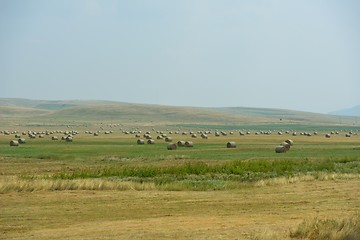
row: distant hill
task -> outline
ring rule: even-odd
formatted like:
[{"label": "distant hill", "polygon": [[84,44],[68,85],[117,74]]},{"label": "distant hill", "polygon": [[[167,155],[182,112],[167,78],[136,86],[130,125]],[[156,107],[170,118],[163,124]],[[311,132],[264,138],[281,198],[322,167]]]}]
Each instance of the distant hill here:
[{"label": "distant hill", "polygon": [[257,108],[238,107],[218,108],[182,107],[169,106],[145,104],[137,104],[109,101],[83,100],[55,101],[22,99],[0,98],[0,124],[7,125],[11,122],[12,124],[31,125],[39,124],[37,125],[86,124],[90,123],[94,124],[110,122],[131,125],[165,125],[188,126],[245,126],[268,125],[278,126],[305,125],[354,125],[354,117],[339,117],[335,115],[313,113],[281,109]]},{"label": "distant hill", "polygon": [[343,109],[331,112],[329,114],[337,115],[350,116],[360,116],[360,105],[356,105],[358,106],[355,106],[351,108]]},{"label": "distant hill", "polygon": [[92,106],[110,104],[115,104],[113,103],[119,104],[119,102],[104,101],[90,100],[34,100],[30,99],[14,98],[0,98],[0,106],[5,106],[12,107],[10,106],[24,107],[28,107],[36,109],[51,110],[59,110],[71,107],[84,106]]}]

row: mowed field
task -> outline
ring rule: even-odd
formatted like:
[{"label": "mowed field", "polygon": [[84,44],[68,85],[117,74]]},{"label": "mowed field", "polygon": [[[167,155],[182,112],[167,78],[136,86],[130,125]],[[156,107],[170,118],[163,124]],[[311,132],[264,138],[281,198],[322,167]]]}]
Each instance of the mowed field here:
[{"label": "mowed field", "polygon": [[[14,139],[14,132],[9,135],[0,134],[0,239],[300,239],[301,226],[308,222],[322,223],[328,221],[332,223],[350,219],[358,219],[360,208],[360,137],[356,128],[352,128],[351,137],[345,137],[346,130],[333,133],[329,139],[324,136],[330,129],[311,136],[300,135],[292,136],[294,129],[280,135],[275,130],[270,134],[254,135],[258,130],[244,130],[251,132],[242,136],[237,129],[226,131],[226,135],[215,136],[215,130],[209,130],[208,139],[201,139],[199,129],[182,129],[176,134],[177,129],[140,129],[128,129],[129,133],[117,126],[111,129],[112,133],[105,134],[106,128],[95,137],[81,128],[70,143],[60,139],[65,134],[50,129],[48,135],[39,128],[34,131],[43,132],[44,137],[31,139],[24,135],[26,143],[16,147],[9,147],[9,141]],[[168,143],[163,139],[156,139],[162,133],[172,138],[173,144],[181,140],[193,142],[193,147],[179,147],[175,150],[167,150]],[[292,139],[294,144],[287,153],[275,153],[274,148],[287,139]],[[156,144],[147,144],[144,135],[148,130]],[[229,141],[236,142],[236,148],[225,148]],[[138,138],[145,139],[145,145],[136,144]],[[196,138],[190,136],[190,130],[197,134]],[[55,134],[60,140],[50,140]],[[343,226],[334,232],[341,232]],[[62,131],[75,131],[70,128]]]}]

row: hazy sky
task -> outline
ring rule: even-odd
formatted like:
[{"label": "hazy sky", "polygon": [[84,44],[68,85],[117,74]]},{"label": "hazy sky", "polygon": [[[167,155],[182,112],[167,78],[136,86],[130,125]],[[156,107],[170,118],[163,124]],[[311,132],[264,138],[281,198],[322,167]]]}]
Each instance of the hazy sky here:
[{"label": "hazy sky", "polygon": [[354,0],[152,0],[0,0],[0,97],[17,97],[56,100],[91,99],[182,106],[197,106],[212,107],[235,106],[279,108],[317,112],[327,112],[360,104],[360,1]]}]

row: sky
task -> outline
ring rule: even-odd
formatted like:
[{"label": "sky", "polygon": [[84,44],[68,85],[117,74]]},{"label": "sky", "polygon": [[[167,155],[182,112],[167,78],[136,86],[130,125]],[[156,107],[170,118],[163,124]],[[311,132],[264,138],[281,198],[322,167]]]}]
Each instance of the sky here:
[{"label": "sky", "polygon": [[146,0],[0,0],[0,98],[23,98],[53,100],[104,100],[177,106],[216,107],[250,107],[277,108],[324,113],[360,105],[360,1],[355,0]]}]

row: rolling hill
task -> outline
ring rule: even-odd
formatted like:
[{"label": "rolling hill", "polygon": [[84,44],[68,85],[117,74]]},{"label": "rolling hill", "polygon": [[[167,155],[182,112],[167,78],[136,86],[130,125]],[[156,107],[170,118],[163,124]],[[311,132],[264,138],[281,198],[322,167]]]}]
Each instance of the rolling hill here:
[{"label": "rolling hill", "polygon": [[22,99],[0,98],[0,113],[1,117],[0,122],[3,125],[15,124],[42,125],[80,124],[102,122],[107,123],[109,122],[130,125],[166,125],[189,126],[218,126],[283,125],[346,125],[353,126],[360,123],[358,118],[296,111],[281,109],[255,108],[239,107],[213,108],[185,107],[180,107],[145,104],[137,104],[108,101],[82,100],[54,101]]}]

